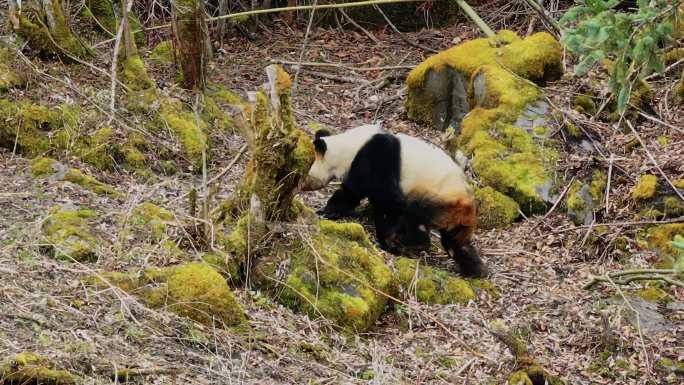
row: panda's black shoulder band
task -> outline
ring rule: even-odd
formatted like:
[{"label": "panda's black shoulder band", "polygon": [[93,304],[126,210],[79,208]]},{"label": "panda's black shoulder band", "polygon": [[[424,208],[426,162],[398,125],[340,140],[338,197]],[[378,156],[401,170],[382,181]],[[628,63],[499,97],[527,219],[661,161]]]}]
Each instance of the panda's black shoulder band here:
[{"label": "panda's black shoulder band", "polygon": [[329,130],[325,129],[320,129],[315,132],[315,139],[317,139],[331,135],[331,133]]}]

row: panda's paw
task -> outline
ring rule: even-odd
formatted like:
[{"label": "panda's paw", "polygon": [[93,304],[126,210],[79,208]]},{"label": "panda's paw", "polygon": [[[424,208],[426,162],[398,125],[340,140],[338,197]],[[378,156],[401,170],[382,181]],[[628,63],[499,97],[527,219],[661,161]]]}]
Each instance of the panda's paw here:
[{"label": "panda's paw", "polygon": [[334,212],[331,211],[325,208],[316,211],[317,214],[321,217],[326,219],[335,220],[339,219],[343,217],[340,213]]}]

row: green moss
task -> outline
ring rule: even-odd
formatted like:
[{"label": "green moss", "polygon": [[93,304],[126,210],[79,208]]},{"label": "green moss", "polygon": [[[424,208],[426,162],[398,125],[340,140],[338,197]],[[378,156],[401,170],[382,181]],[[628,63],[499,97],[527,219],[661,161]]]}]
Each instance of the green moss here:
[{"label": "green moss", "polygon": [[80,384],[82,381],[79,377],[65,370],[53,369],[54,365],[50,363],[44,358],[32,352],[23,352],[4,360],[0,366],[0,379],[8,385],[27,384],[58,385],[71,385]]},{"label": "green moss", "polygon": [[684,236],[684,223],[675,223],[673,224],[668,224],[656,226],[649,228],[647,232],[647,239],[649,247],[659,250],[661,259],[660,263],[666,267],[671,266],[674,261],[674,257],[677,255],[677,251],[672,247],[670,243],[676,235]]},{"label": "green moss", "polygon": [[582,135],[582,131],[573,123],[569,121],[567,121],[564,126],[567,132],[571,137],[576,138],[580,138]]},{"label": "green moss", "polygon": [[570,216],[576,224],[587,224],[593,219],[592,212],[594,210],[602,205],[604,195],[607,182],[607,177],[605,173],[599,169],[593,172],[590,182],[585,184],[579,180],[575,180],[568,189],[566,201],[566,207]]},{"label": "green moss", "polygon": [[419,301],[427,303],[447,304],[454,303],[460,303],[464,304],[476,298],[475,293],[469,282],[463,279],[455,277],[443,270],[426,266],[420,266],[419,261],[412,259],[401,257],[395,260],[395,273],[396,279],[400,286],[405,292],[414,293]]},{"label": "green moss", "polygon": [[585,113],[592,116],[596,114],[597,109],[596,105],[594,101],[590,96],[584,95],[576,95],[572,100],[572,104],[575,110]]},{"label": "green moss", "polygon": [[140,273],[104,273],[99,276],[87,279],[86,282],[106,287],[112,284],[131,294],[136,295],[145,301],[148,306],[155,308],[164,308],[208,326],[232,326],[241,324],[245,322],[244,311],[230,290],[226,282],[220,273],[206,263],[190,263],[181,266],[146,270]]},{"label": "green moss", "polygon": [[44,176],[51,175],[57,172],[55,168],[56,163],[58,162],[53,159],[45,157],[37,157],[29,162],[29,169],[31,173],[34,177],[40,177]]},{"label": "green moss", "polygon": [[149,76],[144,63],[140,56],[136,54],[125,59],[120,62],[120,72],[122,81],[133,91],[139,91],[152,88],[156,85]]},{"label": "green moss", "polygon": [[513,199],[488,186],[483,188],[479,188],[475,190],[475,197],[478,203],[478,213],[479,227],[486,229],[509,226],[519,215],[520,207]]},{"label": "green moss", "polygon": [[519,370],[511,374],[511,375],[508,380],[508,384],[511,385],[533,385],[533,384],[527,373],[523,370]]},{"label": "green moss", "polygon": [[[275,294],[280,303],[294,310],[305,312],[313,318],[324,317],[350,332],[367,330],[375,322],[384,310],[387,300],[386,296],[380,294],[373,289],[388,293],[393,293],[393,279],[391,271],[380,254],[369,240],[361,225],[353,223],[337,223],[329,221],[321,221],[319,228],[310,233],[292,238],[286,246],[278,246],[268,254],[260,257],[251,270],[250,277],[253,283],[270,293]],[[232,238],[228,247],[242,246],[246,239],[234,235],[247,232],[245,217],[238,221],[237,229],[228,238]],[[253,235],[259,232],[259,228],[254,225],[248,231]],[[252,242],[252,248],[259,248],[258,243]]]},{"label": "green moss", "polygon": [[16,59],[16,54],[13,49],[8,46],[6,46],[4,42],[0,42],[0,94],[1,94],[13,88],[23,87],[27,82],[26,76],[20,65]]},{"label": "green moss", "polygon": [[662,289],[658,287],[654,286],[648,286],[648,287],[632,291],[632,293],[647,301],[652,302],[661,302],[666,303],[672,301],[672,296]]},{"label": "green moss", "polygon": [[[410,72],[407,78],[407,86],[412,87],[420,86],[429,70],[439,70],[447,66],[462,72],[468,79],[482,64],[491,64],[500,61],[503,66],[523,77],[529,79],[543,79],[546,68],[558,65],[560,56],[560,44],[550,35],[546,33],[537,33],[523,40],[518,37],[511,31],[498,31],[497,37],[493,39],[485,38],[468,41],[430,57]],[[510,43],[502,47],[497,47],[502,43]]]},{"label": "green moss", "polygon": [[676,196],[668,196],[663,199],[664,214],[669,217],[676,217],[684,215],[684,202]]},{"label": "green moss", "polygon": [[95,251],[99,242],[90,231],[91,226],[88,220],[98,216],[94,211],[87,209],[75,209],[64,207],[56,207],[51,210],[50,215],[44,221],[41,229],[46,244],[44,249],[53,256],[58,259],[67,260],[75,260],[81,262],[98,260]]},{"label": "green moss", "polygon": [[85,174],[80,170],[72,167],[71,169],[67,170],[64,176],[64,180],[78,185],[94,192],[98,194],[114,196],[118,196],[121,194],[111,186],[104,183],[89,175]]},{"label": "green moss", "polygon": [[633,199],[638,200],[644,200],[649,199],[655,197],[657,190],[657,176],[649,174],[645,174],[640,177],[639,180],[633,190],[631,195]]},{"label": "green moss", "polygon": [[197,125],[197,120],[193,112],[185,110],[184,106],[179,100],[171,98],[166,98],[161,100],[160,113],[161,118],[179,140],[182,146],[187,159],[194,167],[197,171],[201,169],[202,153],[204,151],[208,152],[208,139],[205,132],[206,126],[200,119],[200,126]]},{"label": "green moss", "polygon": [[[14,28],[16,32],[27,40],[32,48],[37,50],[44,56],[57,56],[68,63],[74,60],[69,56],[75,56],[81,58],[92,56],[92,50],[78,39],[71,30],[62,10],[61,2],[57,1],[53,1],[48,4],[51,5],[52,17],[49,21],[45,12],[39,7],[28,9],[19,16],[18,28]],[[48,24],[53,24],[52,32],[49,32],[47,28]]]},{"label": "green moss", "polygon": [[670,372],[680,376],[684,375],[684,361],[675,361],[671,359],[667,358],[663,358],[658,361],[658,366],[663,369]]},{"label": "green moss", "polygon": [[237,282],[240,277],[239,274],[239,265],[237,259],[228,254],[221,255],[216,253],[209,253],[202,256],[202,260],[213,267],[223,275],[227,279],[233,282]]},{"label": "green moss", "polygon": [[672,181],[674,186],[678,189],[684,189],[684,179],[677,179]]},{"label": "green moss", "polygon": [[150,234],[153,239],[157,241],[160,241],[167,237],[167,224],[174,222],[174,215],[169,211],[149,202],[145,202],[133,209],[130,219],[130,223],[139,231]]},{"label": "green moss", "polygon": [[159,43],[152,49],[149,56],[150,60],[155,61],[161,63],[173,63],[172,43],[170,40],[166,40]]}]

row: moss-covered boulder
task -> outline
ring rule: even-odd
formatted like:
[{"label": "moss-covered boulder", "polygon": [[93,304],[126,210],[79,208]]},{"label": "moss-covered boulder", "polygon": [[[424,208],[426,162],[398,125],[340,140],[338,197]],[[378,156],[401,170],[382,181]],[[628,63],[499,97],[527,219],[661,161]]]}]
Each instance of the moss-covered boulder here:
[{"label": "moss-covered boulder", "polygon": [[122,195],[112,187],[98,180],[92,176],[84,173],[80,170],[75,168],[69,168],[54,159],[45,157],[37,157],[30,161],[29,166],[29,170],[34,177],[49,177],[54,180],[59,180],[69,182],[80,186],[97,194],[113,196]]},{"label": "moss-covered boulder", "polygon": [[77,376],[65,370],[56,369],[54,364],[50,362],[45,358],[33,352],[24,352],[8,357],[0,364],[0,383],[11,385],[26,384],[59,385],[74,385],[82,383],[82,380]]},{"label": "moss-covered boulder", "polygon": [[517,202],[508,196],[499,192],[488,186],[475,189],[475,195],[478,205],[478,228],[489,229],[500,227],[507,227],[520,216],[520,207]]},{"label": "moss-covered boulder", "polygon": [[189,264],[159,269],[150,269],[139,272],[125,273],[104,273],[99,276],[86,280],[100,286],[108,287],[111,283],[128,293],[140,297],[149,307],[166,309],[205,325],[222,327],[239,325],[246,321],[243,309],[219,272],[207,264],[203,263],[189,263]]},{"label": "moss-covered boulder", "polygon": [[458,136],[453,139],[457,147],[473,158],[472,167],[481,182],[514,199],[526,214],[541,212],[553,201],[554,180],[553,169],[558,156],[545,128],[549,104],[539,101],[542,92],[534,83],[541,84],[558,78],[561,73],[561,46],[550,34],[538,33],[524,39],[509,31],[501,31],[494,37],[469,41],[430,57],[411,71],[407,78],[408,91],[406,109],[409,117],[439,129],[454,127]]},{"label": "moss-covered boulder", "polygon": [[410,296],[415,295],[416,299],[422,302],[433,304],[446,304],[459,303],[464,304],[476,298],[476,293],[469,281],[452,275],[444,270],[427,266],[421,266],[418,260],[401,257],[395,260],[395,276],[402,292]]},{"label": "moss-covered boulder", "polygon": [[592,174],[590,179],[585,182],[578,179],[574,181],[568,190],[566,200],[566,206],[568,214],[574,223],[588,225],[594,220],[594,211],[602,205],[607,182],[607,177],[604,171],[596,170]]},{"label": "moss-covered boulder", "polygon": [[[384,311],[388,298],[381,293],[392,293],[394,288],[392,274],[381,254],[372,243],[361,225],[354,223],[338,223],[330,221],[322,221],[317,225],[292,225],[292,234],[288,236],[283,233],[279,241],[274,243],[267,234],[267,229],[260,230],[255,218],[240,220],[239,227],[226,240],[231,250],[245,253],[248,230],[251,235],[262,234],[262,238],[257,238],[251,246],[253,251],[265,247],[262,242],[267,242],[271,250],[268,255],[262,255],[251,262],[250,279],[252,283],[274,295],[280,303],[294,310],[309,314],[313,318],[323,317],[348,331],[360,332],[369,329]],[[243,260],[240,266],[245,266],[248,260]]]},{"label": "moss-covered boulder", "polygon": [[92,225],[91,220],[97,217],[97,213],[89,209],[83,209],[72,207],[64,206],[51,209],[50,214],[44,221],[41,228],[43,236],[43,244],[42,248],[45,252],[58,259],[70,261],[74,260],[80,262],[94,261],[97,260],[96,250],[99,241],[91,231]]}]

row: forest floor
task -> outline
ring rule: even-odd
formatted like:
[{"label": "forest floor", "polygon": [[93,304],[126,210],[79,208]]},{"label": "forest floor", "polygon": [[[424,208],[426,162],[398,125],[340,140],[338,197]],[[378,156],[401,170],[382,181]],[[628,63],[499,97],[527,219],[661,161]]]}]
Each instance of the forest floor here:
[{"label": "forest floor", "polygon": [[[475,242],[487,264],[499,295],[483,292],[467,305],[427,305],[416,302],[410,293],[403,293],[410,306],[393,306],[370,331],[357,336],[340,333],[326,323],[288,310],[258,292],[239,286],[234,290],[249,319],[250,330],[243,335],[199,325],[168,312],[150,309],[134,297],[113,288],[97,291],[82,286],[81,279],[98,271],[121,271],[148,266],[172,265],[187,257],[174,256],[137,239],[122,239],[121,217],[146,200],[172,211],[179,221],[188,219],[187,193],[201,178],[189,173],[155,177],[152,182],[127,173],[91,171],[124,194],[120,197],[100,196],[69,183],[31,177],[27,160],[3,149],[0,160],[0,357],[33,350],[95,384],[113,383],[112,371],[122,367],[142,369],[131,383],[178,384],[504,384],[516,364],[513,355],[487,328],[491,320],[500,319],[524,335],[531,355],[550,372],[573,384],[662,384],[683,381],[661,368],[662,359],[684,362],[684,290],[668,288],[668,304],[647,302],[637,295],[643,286],[635,283],[620,293],[611,285],[599,285],[588,291],[582,288],[591,276],[626,267],[648,267],[657,255],[637,242],[641,226],[611,226],[604,234],[591,234],[591,228],[576,228],[560,210],[520,221],[509,228],[476,232]],[[379,120],[391,132],[406,132],[439,144],[442,134],[408,121],[403,113],[402,84],[409,69],[356,71],[345,68],[303,66],[296,77],[293,66],[284,66],[296,80],[293,100],[299,125],[304,128],[310,122],[340,130]],[[237,36],[224,42],[210,66],[210,79],[241,93],[254,90],[265,81],[264,67],[272,61],[299,61],[304,32],[273,26],[254,41]],[[396,35],[374,30],[379,45],[357,32],[313,28],[304,52],[303,62],[338,62],[347,67],[413,66],[431,54],[407,43]],[[41,253],[40,228],[50,207],[72,203],[91,207],[101,214],[95,231],[100,239],[97,262],[65,264]],[[632,135],[603,123],[587,120],[603,150],[616,155],[616,177],[606,211],[598,218],[605,223],[632,219],[629,193],[639,174],[655,172],[644,151],[624,152]],[[684,176],[684,134],[667,126],[642,119],[638,131],[662,168],[676,178]],[[439,51],[474,35],[470,26],[455,27],[405,34],[422,45]],[[238,134],[216,138],[209,173],[210,179],[230,163],[245,142]],[[587,80],[572,78],[570,69],[563,79],[547,88],[548,95],[564,112],[572,109],[570,100]],[[566,151],[557,166],[559,174],[587,167],[608,167],[589,153]],[[227,198],[243,176],[249,154],[243,154],[221,179],[215,201]],[[655,109],[661,118],[678,127],[684,127],[684,113],[665,103],[661,91],[657,91]],[[48,82],[32,91],[48,101],[79,97]],[[68,70],[72,81],[83,86],[94,82],[80,66],[51,68],[46,62],[44,68],[54,74]],[[301,195],[309,205],[320,207],[333,189]],[[452,269],[444,254],[422,255],[427,263]],[[167,67],[160,66],[151,70],[159,85],[172,79]],[[623,250],[612,246],[617,237],[630,239]],[[670,138],[666,145],[657,139],[664,135]],[[569,149],[558,134],[559,147]],[[638,328],[633,309],[640,313]],[[390,265],[394,256],[385,254]]]}]

